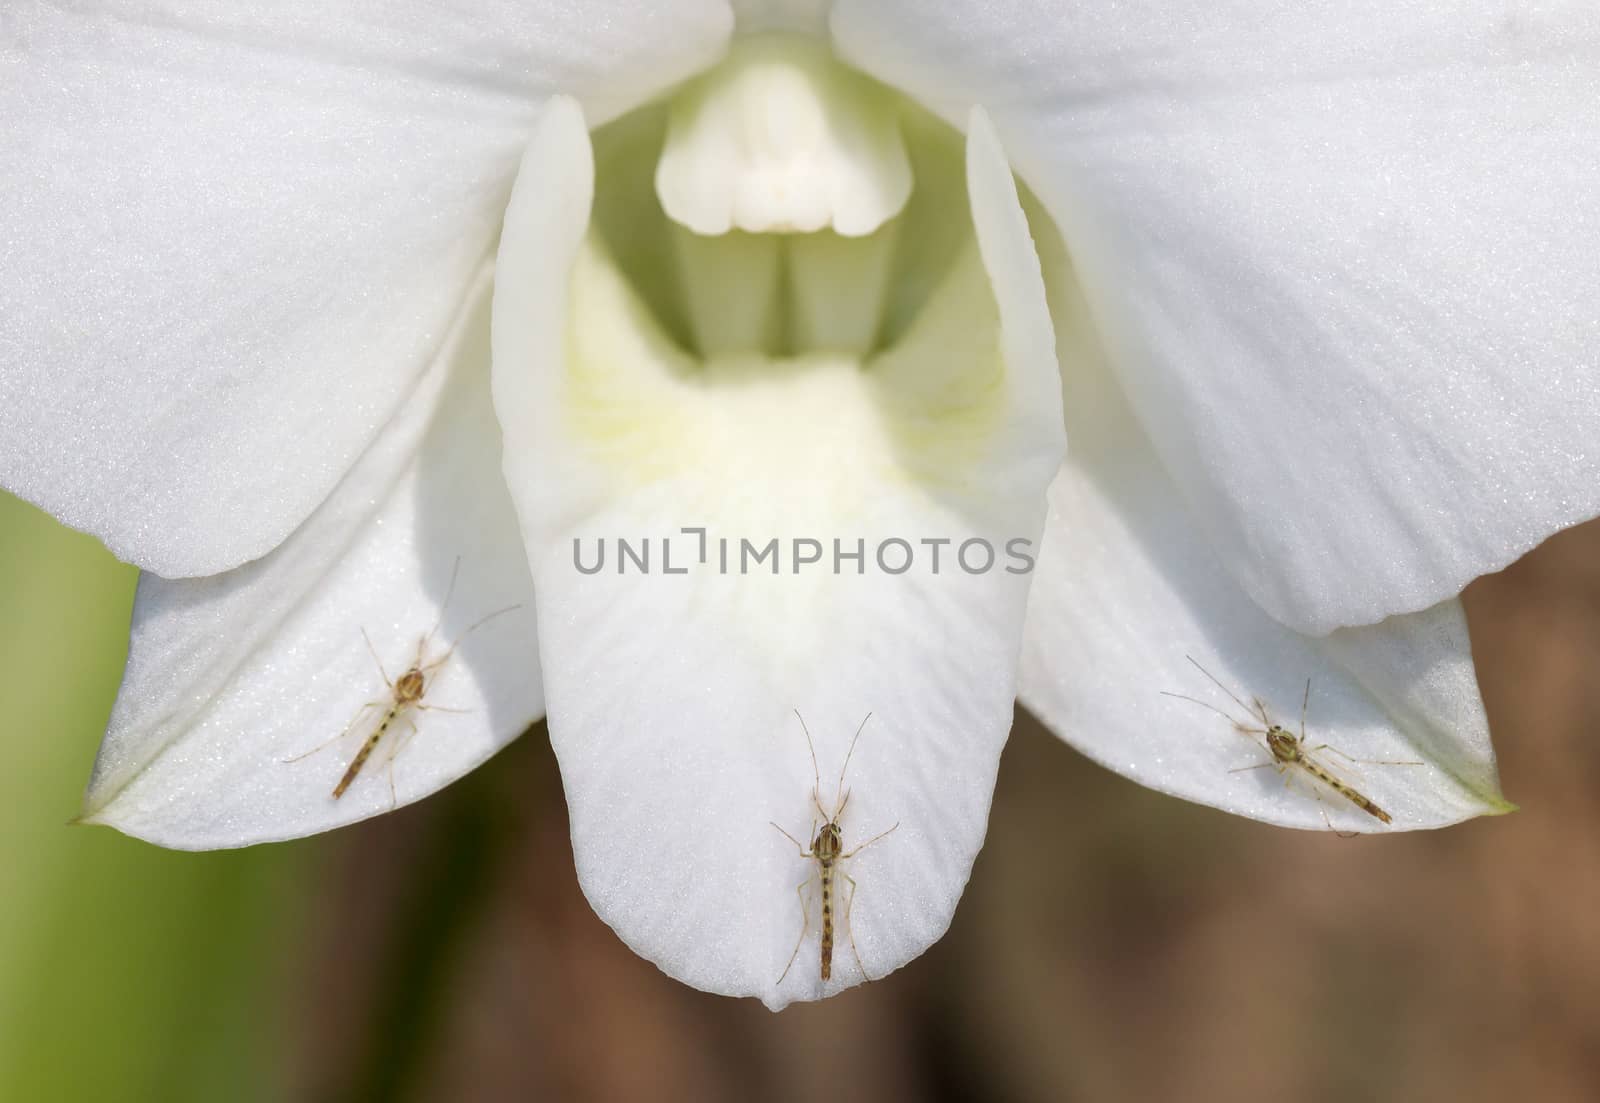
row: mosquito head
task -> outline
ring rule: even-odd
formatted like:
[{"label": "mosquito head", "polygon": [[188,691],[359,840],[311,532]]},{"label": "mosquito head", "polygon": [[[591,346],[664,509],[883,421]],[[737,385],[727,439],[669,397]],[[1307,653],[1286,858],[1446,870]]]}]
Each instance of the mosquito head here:
[{"label": "mosquito head", "polygon": [[841,830],[836,822],[829,821],[821,826],[812,845],[813,854],[817,859],[826,861],[836,858],[843,851]]},{"label": "mosquito head", "polygon": [[1272,725],[1266,730],[1265,735],[1268,748],[1274,759],[1279,762],[1288,763],[1299,761],[1301,757],[1301,748],[1297,737],[1279,725]]},{"label": "mosquito head", "polygon": [[420,667],[412,667],[399,677],[394,684],[395,702],[402,705],[414,703],[422,698],[426,688],[424,675]]}]

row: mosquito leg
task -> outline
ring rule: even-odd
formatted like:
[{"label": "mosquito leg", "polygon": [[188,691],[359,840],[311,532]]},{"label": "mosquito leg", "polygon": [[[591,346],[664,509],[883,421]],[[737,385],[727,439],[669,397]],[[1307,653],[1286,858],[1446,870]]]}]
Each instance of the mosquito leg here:
[{"label": "mosquito leg", "polygon": [[851,850],[840,855],[841,859],[847,859],[852,857],[876,842],[890,834],[898,828],[899,824],[897,821],[894,825]]},{"label": "mosquito leg", "polygon": [[802,926],[795,946],[787,963],[776,984],[781,985],[796,960],[809,926],[809,904],[805,892],[815,878],[809,877],[795,888],[802,907]]},{"label": "mosquito leg", "polygon": [[840,873],[850,885],[850,897],[846,904],[844,923],[850,941],[851,949],[864,980],[870,981],[874,978],[866,971],[855,942],[851,917],[851,913],[857,890],[857,882],[841,869]]},{"label": "mosquito leg", "polygon": [[384,710],[389,707],[387,703],[377,702],[368,702],[362,706],[351,721],[341,732],[306,752],[281,760],[284,764],[288,764],[300,761],[323,750],[346,737],[359,723],[364,716],[373,709]]},{"label": "mosquito leg", "polygon": [[414,720],[407,714],[404,718],[409,728],[409,732],[402,737],[395,740],[386,759],[387,776],[391,793],[391,810],[397,807],[398,801],[394,778],[394,763],[401,750],[414,738],[418,730]]},{"label": "mosquito leg", "polygon": [[772,821],[768,822],[795,846],[801,857],[805,858],[809,858],[813,857],[812,852],[805,847],[793,836],[780,826]]},{"label": "mosquito leg", "polygon": [[1234,773],[1248,772],[1265,768],[1276,768],[1277,762],[1267,762],[1251,766],[1232,769],[1227,772]]},{"label": "mosquito leg", "polygon": [[1366,760],[1352,757],[1333,745],[1325,743],[1309,749],[1313,753],[1325,750],[1330,752],[1351,763],[1370,765],[1424,765],[1424,763],[1416,760]]},{"label": "mosquito leg", "polygon": [[395,740],[387,757],[387,761],[391,763],[416,735],[418,731],[415,721],[409,714],[403,714],[400,718],[407,724],[408,730],[404,736]]},{"label": "mosquito leg", "polygon": [[1321,813],[1328,831],[1342,838],[1348,839],[1358,837],[1359,832],[1351,831],[1342,831],[1333,827],[1325,809]]},{"label": "mosquito leg", "polygon": [[1324,820],[1327,830],[1342,838],[1353,838],[1358,836],[1360,832],[1346,832],[1332,827],[1327,811],[1326,801],[1314,786],[1311,793],[1319,803],[1321,815]]}]

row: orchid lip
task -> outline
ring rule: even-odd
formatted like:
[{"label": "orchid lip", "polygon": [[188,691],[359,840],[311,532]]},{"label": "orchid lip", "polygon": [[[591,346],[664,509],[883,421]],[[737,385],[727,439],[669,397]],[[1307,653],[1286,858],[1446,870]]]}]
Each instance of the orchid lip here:
[{"label": "orchid lip", "polygon": [[[588,132],[574,108],[553,107],[525,157],[501,241],[494,311],[494,397],[505,438],[505,469],[535,574],[551,736],[568,795],[580,884],[598,911],[634,949],[687,983],[724,993],[757,995],[771,1006],[827,995],[862,978],[841,968],[825,986],[814,970],[782,972],[795,946],[801,862],[764,825],[804,817],[812,771],[793,713],[805,714],[821,761],[839,762],[862,715],[874,714],[874,739],[851,760],[851,806],[841,824],[846,850],[898,820],[896,839],[856,857],[853,939],[873,976],[898,968],[943,933],[982,839],[998,754],[1010,725],[1028,572],[933,570],[930,557],[893,571],[694,570],[684,575],[574,568],[574,548],[693,527],[715,540],[865,542],[872,548],[932,539],[951,551],[980,536],[997,552],[1041,527],[1043,494],[1064,449],[1059,381],[1037,260],[1000,145],[980,112],[965,138],[902,103],[900,119],[915,183],[902,210],[872,233],[851,239],[835,232],[693,235],[665,216],[640,217],[671,105]],[[697,272],[764,306],[757,325],[718,317],[683,274]],[[693,873],[651,846],[664,823],[696,824]],[[826,306],[831,282],[862,288],[858,313]],[[673,888],[691,875],[698,889],[689,899]],[[961,660],[953,666],[947,641],[960,639]]]}]

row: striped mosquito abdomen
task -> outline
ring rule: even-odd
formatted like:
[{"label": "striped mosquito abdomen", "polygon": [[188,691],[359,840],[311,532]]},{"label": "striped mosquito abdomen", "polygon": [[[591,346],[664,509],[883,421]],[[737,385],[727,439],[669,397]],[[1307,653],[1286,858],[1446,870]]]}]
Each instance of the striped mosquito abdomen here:
[{"label": "striped mosquito abdomen", "polygon": [[1368,797],[1334,775],[1307,752],[1300,739],[1282,727],[1275,725],[1266,730],[1266,741],[1270,752],[1281,770],[1290,767],[1301,769],[1373,817],[1386,824],[1392,823],[1392,817]]},{"label": "striped mosquito abdomen", "polygon": [[832,863],[824,863],[821,868],[820,875],[822,906],[822,925],[820,947],[820,978],[825,981],[831,978],[831,970],[834,933],[832,915]]},{"label": "striped mosquito abdomen", "polygon": [[420,665],[415,665],[404,673],[394,683],[392,701],[384,713],[383,718],[355,755],[333,793],[334,799],[339,799],[356,779],[367,761],[382,740],[387,731],[401,714],[419,705],[426,691],[426,680]]},{"label": "striped mosquito abdomen", "polygon": [[1370,815],[1386,824],[1392,823],[1392,816],[1369,798],[1333,775],[1313,760],[1302,755],[1299,762],[1304,768],[1321,782]]},{"label": "striped mosquito abdomen", "polygon": [[823,825],[813,843],[812,849],[819,866],[821,904],[820,977],[825,981],[831,978],[831,971],[834,936],[833,906],[834,900],[834,872],[835,862],[842,850],[842,834],[837,822],[830,822]]},{"label": "striped mosquito abdomen", "polygon": [[368,760],[399,713],[399,707],[393,707],[385,713],[384,717],[372,734],[366,739],[350,763],[341,779],[334,789],[332,795],[334,799],[339,799],[355,780]]}]

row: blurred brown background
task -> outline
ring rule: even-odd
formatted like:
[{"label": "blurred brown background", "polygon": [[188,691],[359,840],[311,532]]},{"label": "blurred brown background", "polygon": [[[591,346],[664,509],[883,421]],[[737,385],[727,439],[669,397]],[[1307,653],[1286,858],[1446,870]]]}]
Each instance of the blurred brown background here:
[{"label": "blurred brown background", "polygon": [[675,983],[628,951],[590,910],[576,887],[558,776],[541,728],[465,782],[418,806],[339,834],[320,864],[320,902],[298,960],[290,1075],[297,1098],[449,1100],[1436,1100],[1600,1099],[1600,745],[1600,525],[1565,532],[1504,573],[1477,581],[1465,597],[1506,793],[1523,811],[1443,831],[1354,840],[1274,829],[1148,792],[1083,760],[1022,712],[1003,760],[988,841],[950,934],[921,959],[883,981],[773,1016],[756,1003],[706,996]]}]

